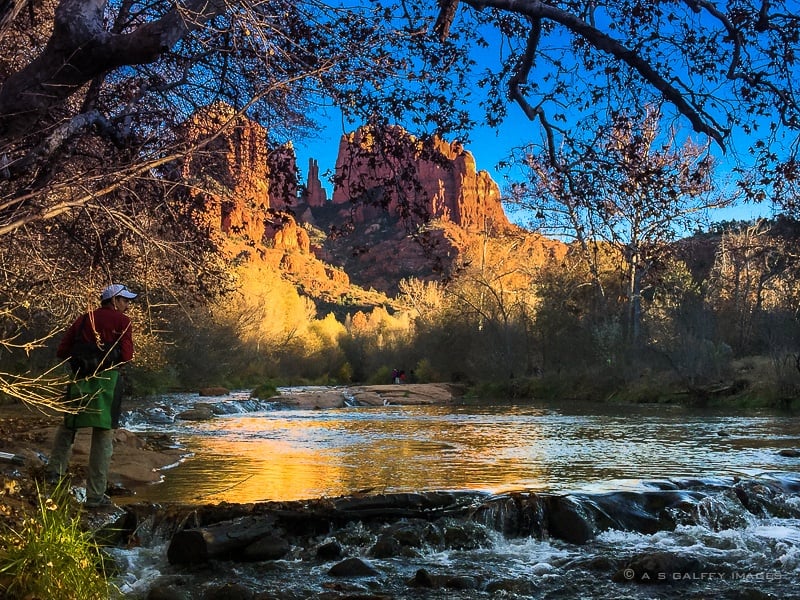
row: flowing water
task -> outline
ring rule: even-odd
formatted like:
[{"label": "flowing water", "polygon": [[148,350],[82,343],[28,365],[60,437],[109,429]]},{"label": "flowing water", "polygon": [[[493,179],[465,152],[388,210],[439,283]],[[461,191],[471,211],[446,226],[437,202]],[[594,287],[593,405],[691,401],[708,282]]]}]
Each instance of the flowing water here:
[{"label": "flowing water", "polygon": [[[199,399],[188,396],[166,397],[163,406],[128,414],[126,426],[133,430],[170,432],[188,453],[181,465],[165,471],[163,482],[138,491],[135,501],[208,503],[306,499],[349,495],[454,490],[474,492],[482,508],[472,514],[473,544],[425,543],[399,557],[371,560],[381,575],[354,579],[336,589],[349,594],[385,593],[394,598],[477,598],[603,597],[658,598],[709,597],[734,598],[800,597],[795,590],[800,574],[800,458],[785,455],[800,447],[800,416],[765,412],[732,415],[668,406],[550,406],[499,404],[490,405],[349,407],[329,410],[289,410],[249,400],[245,394],[210,400],[217,416],[209,421],[181,421],[173,416]],[[543,531],[500,533],[509,519],[506,499],[519,491],[527,500],[555,496],[572,498],[580,514],[613,515],[666,490],[692,494],[689,509],[686,501],[669,508],[670,527],[596,526],[589,539],[569,542]],[[238,580],[281,598],[334,597],[327,564],[296,559],[230,567]],[[170,572],[157,547],[125,554],[131,574],[123,586],[133,597],[156,575]],[[385,531],[353,522],[334,536],[350,555],[364,556]],[[408,583],[419,569],[467,580],[419,590]],[[656,563],[641,582],[639,563]],[[224,581],[227,567],[217,567],[211,580]]]}]

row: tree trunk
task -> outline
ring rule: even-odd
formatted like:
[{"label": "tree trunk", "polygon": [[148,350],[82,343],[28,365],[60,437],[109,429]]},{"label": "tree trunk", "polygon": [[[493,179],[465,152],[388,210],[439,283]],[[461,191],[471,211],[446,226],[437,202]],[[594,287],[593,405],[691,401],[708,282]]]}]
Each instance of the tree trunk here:
[{"label": "tree trunk", "polygon": [[[107,31],[102,2],[82,0],[61,0],[57,8],[52,36],[42,53],[21,70],[9,76],[0,87],[0,137],[11,138],[25,134],[53,109],[96,77],[121,66],[149,63],[155,61],[189,33],[203,26],[207,21],[226,9],[225,1],[189,0],[183,9],[174,8],[157,20],[144,23],[129,33],[113,34]],[[184,17],[190,14],[194,17],[190,20]]]},{"label": "tree trunk", "polygon": [[173,535],[168,548],[167,557],[170,564],[191,564],[202,563],[212,558],[229,558],[241,553],[250,544],[273,532],[275,519],[269,515],[262,515],[255,517],[251,517],[218,523],[204,527],[184,530]]}]

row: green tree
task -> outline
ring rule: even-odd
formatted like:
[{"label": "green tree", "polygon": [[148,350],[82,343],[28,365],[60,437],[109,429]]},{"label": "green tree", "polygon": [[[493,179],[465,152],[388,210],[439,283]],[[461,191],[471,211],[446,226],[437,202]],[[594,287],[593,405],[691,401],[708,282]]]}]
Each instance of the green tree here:
[{"label": "green tree", "polygon": [[599,351],[592,334],[592,324],[599,321],[594,317],[594,295],[588,282],[590,278],[585,261],[579,258],[576,252],[571,252],[561,261],[554,261],[537,272],[534,280],[535,302],[533,330],[539,357],[537,363],[544,374],[558,373],[567,370],[572,373],[578,372],[598,363],[606,364],[612,357]]}]

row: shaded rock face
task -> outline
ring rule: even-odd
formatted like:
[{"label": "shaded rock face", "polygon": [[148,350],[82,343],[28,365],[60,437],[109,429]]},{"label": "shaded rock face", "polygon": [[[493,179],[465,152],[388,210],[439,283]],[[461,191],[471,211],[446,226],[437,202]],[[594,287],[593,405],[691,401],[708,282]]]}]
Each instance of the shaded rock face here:
[{"label": "shaded rock face", "polygon": [[231,107],[223,104],[216,104],[196,114],[185,125],[184,136],[197,148],[188,154],[182,169],[182,176],[185,181],[199,185],[190,187],[190,194],[197,209],[197,221],[207,229],[212,237],[216,234],[223,247],[235,252],[240,249],[236,244],[224,243],[236,238],[247,244],[309,252],[309,236],[286,211],[294,205],[297,194],[297,173],[295,152],[291,143],[269,150],[266,130],[258,124],[236,113]]},{"label": "shaded rock face", "polygon": [[468,230],[499,234],[511,228],[502,206],[499,188],[486,171],[477,171],[475,159],[459,142],[447,142],[437,137],[421,142],[398,126],[379,129],[363,127],[354,132],[342,136],[335,171],[335,188],[332,201],[337,205],[355,202],[357,207],[354,214],[356,222],[370,221],[383,212],[417,224],[433,219],[441,219]]},{"label": "shaded rock face", "polygon": [[[185,124],[184,137],[197,148],[189,153],[183,165],[182,176],[185,181],[198,183],[197,189],[190,188],[196,204],[203,207],[198,213],[211,232],[247,237],[251,240],[261,240],[264,234],[264,225],[270,206],[267,158],[266,132],[260,125],[236,114],[232,108],[223,104],[215,104],[196,114]],[[215,135],[219,128],[224,127],[222,133]]]},{"label": "shaded rock face", "polygon": [[269,206],[274,209],[285,210],[292,208],[295,203],[294,201],[298,194],[296,155],[292,143],[290,142],[269,151],[267,155],[267,172],[269,196]]}]

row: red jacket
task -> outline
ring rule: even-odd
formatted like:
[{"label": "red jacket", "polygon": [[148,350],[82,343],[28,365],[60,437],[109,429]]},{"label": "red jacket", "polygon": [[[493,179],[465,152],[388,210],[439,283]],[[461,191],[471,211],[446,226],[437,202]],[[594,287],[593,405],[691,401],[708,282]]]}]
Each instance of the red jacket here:
[{"label": "red jacket", "polygon": [[109,349],[119,339],[120,357],[124,363],[133,359],[133,346],[131,320],[127,315],[109,306],[102,306],[97,309],[78,318],[69,328],[62,339],[57,349],[56,354],[58,358],[66,359],[71,356],[72,347],[79,330],[84,341],[89,342],[95,341],[94,336],[94,330],[98,333],[102,343],[107,344]]}]

